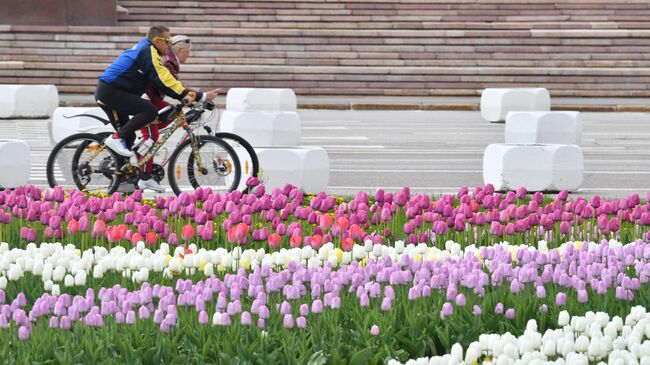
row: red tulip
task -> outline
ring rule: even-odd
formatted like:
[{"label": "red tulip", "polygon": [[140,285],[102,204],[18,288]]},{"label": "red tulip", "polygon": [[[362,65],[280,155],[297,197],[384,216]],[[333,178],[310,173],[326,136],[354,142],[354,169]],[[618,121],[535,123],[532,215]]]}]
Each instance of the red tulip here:
[{"label": "red tulip", "polygon": [[190,224],[185,224],[182,229],[181,238],[185,241],[191,240],[193,237],[195,233],[194,227]]},{"label": "red tulip", "polygon": [[280,247],[281,237],[278,233],[273,233],[269,235],[268,238],[269,247],[276,249]]},{"label": "red tulip", "polygon": [[354,245],[354,241],[349,237],[345,238],[344,238],[341,243],[342,250],[347,251],[352,251],[352,249]]},{"label": "red tulip", "polygon": [[68,227],[67,227],[69,235],[70,234],[76,234],[79,230],[79,224],[77,220],[73,219],[68,223]]},{"label": "red tulip", "polygon": [[151,231],[147,233],[145,239],[146,244],[150,246],[156,243],[156,242],[158,238],[155,232]]},{"label": "red tulip", "polygon": [[131,236],[130,240],[133,245],[135,245],[140,241],[144,241],[143,237],[137,232],[136,232]]},{"label": "red tulip", "polygon": [[292,235],[290,239],[290,243],[291,247],[295,248],[300,247],[300,246],[302,242],[302,236],[300,235]]}]

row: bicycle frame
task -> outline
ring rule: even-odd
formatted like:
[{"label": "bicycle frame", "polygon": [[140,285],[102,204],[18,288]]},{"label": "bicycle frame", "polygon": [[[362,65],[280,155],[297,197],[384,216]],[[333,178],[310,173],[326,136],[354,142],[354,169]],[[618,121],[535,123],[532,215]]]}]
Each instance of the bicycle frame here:
[{"label": "bicycle frame", "polygon": [[[190,137],[193,152],[195,160],[198,166],[199,171],[205,173],[206,169],[203,165],[203,163],[198,152],[198,140],[185,119],[184,111],[180,110],[172,127],[166,128],[164,132],[155,143],[137,164],[134,165],[130,163],[129,159],[125,159],[124,165],[121,169],[116,171],[115,174],[119,176],[126,172],[128,174],[133,174],[136,170],[140,170],[148,161],[152,159],[176,130],[182,127],[186,131],[186,135],[183,141]],[[95,159],[106,147],[103,143],[88,160],[89,162]]]}]

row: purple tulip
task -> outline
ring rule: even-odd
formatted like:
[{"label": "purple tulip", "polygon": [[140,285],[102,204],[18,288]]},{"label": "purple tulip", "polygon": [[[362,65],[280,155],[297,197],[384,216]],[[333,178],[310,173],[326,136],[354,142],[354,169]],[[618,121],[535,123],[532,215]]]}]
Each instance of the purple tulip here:
[{"label": "purple tulip", "polygon": [[[251,313],[247,311],[244,311],[243,313],[242,311],[240,323],[245,326],[250,326],[252,322]],[[263,320],[262,318],[261,320]]]},{"label": "purple tulip", "polygon": [[27,340],[30,336],[31,332],[31,329],[28,327],[24,326],[20,326],[19,330],[18,331],[18,336],[19,340],[23,341]]},{"label": "purple tulip", "polygon": [[457,295],[455,299],[455,302],[457,306],[465,306],[466,304],[466,299],[463,293],[461,293]]},{"label": "purple tulip", "polygon": [[296,326],[301,329],[302,329],[306,328],[307,324],[307,321],[305,317],[303,316],[299,316],[296,320]]},{"label": "purple tulip", "polygon": [[453,315],[453,308],[450,302],[445,302],[442,307],[440,314],[440,318],[444,320],[445,318],[450,316]]},{"label": "purple tulip", "polygon": [[507,319],[511,320],[515,318],[515,309],[511,308],[510,307],[507,311],[506,309],[505,315]]},{"label": "purple tulip", "polygon": [[498,303],[495,307],[495,314],[503,314],[504,312],[504,305],[502,303]]},{"label": "purple tulip", "polygon": [[378,336],[380,333],[380,328],[375,324],[373,324],[370,329],[370,334],[373,336]]},{"label": "purple tulip", "polygon": [[475,316],[480,316],[481,314],[481,309],[478,305],[474,305],[473,307],[472,314]]},{"label": "purple tulip", "polygon": [[556,299],[555,301],[557,306],[565,306],[566,304],[566,294],[562,292],[560,292],[556,295]]},{"label": "purple tulip", "polygon": [[294,320],[292,315],[290,314],[285,314],[283,318],[283,327],[289,329],[293,328],[294,326]]}]

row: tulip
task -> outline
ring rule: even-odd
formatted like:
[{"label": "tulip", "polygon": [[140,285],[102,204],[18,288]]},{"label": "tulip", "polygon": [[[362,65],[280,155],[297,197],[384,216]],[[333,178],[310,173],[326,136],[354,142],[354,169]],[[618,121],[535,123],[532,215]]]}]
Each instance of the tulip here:
[{"label": "tulip", "polygon": [[20,326],[19,330],[18,331],[18,336],[19,340],[23,341],[27,340],[30,337],[31,329],[25,326]]},{"label": "tulip", "polygon": [[194,227],[190,224],[185,224],[182,228],[181,238],[185,241],[188,241],[192,239],[195,233]]},{"label": "tulip", "polygon": [[440,314],[440,318],[444,320],[445,318],[450,316],[453,315],[453,308],[450,302],[445,302],[442,307]]},{"label": "tulip", "polygon": [[378,326],[375,324],[374,324],[371,326],[370,333],[372,336],[378,336],[380,334],[380,330]]},{"label": "tulip", "polygon": [[555,301],[557,306],[565,306],[566,304],[566,294],[562,292],[560,292],[556,295],[556,299]]}]

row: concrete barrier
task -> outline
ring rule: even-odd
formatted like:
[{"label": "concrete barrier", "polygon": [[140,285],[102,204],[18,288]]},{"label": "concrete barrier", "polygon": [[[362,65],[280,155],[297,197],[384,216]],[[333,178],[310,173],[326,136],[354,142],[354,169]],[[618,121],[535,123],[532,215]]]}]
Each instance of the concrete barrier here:
[{"label": "concrete barrier", "polygon": [[0,188],[14,188],[28,184],[30,173],[30,163],[29,159],[30,151],[29,145],[25,141],[13,139],[0,139],[0,172]]},{"label": "concrete barrier", "polygon": [[[281,188],[288,183],[295,185],[300,189],[305,192],[317,193],[325,190],[329,181],[329,158],[327,152],[323,149],[319,147],[315,147],[297,146],[298,147],[285,148],[269,147],[255,148],[260,164],[259,178],[269,191],[276,187]],[[237,154],[244,153],[242,148],[236,148]],[[240,184],[239,188],[242,189],[245,185],[245,181]]]},{"label": "concrete barrier", "polygon": [[59,101],[57,88],[53,85],[22,85],[0,84],[0,118],[49,118],[58,106]]},{"label": "concrete barrier", "polygon": [[483,176],[485,184],[493,184],[497,190],[514,190],[522,186],[526,187],[530,191],[557,191],[565,189],[572,191],[576,191],[583,182],[584,166],[582,150],[576,145],[544,144],[532,145],[502,144],[489,144],[485,151],[483,162]]},{"label": "concrete barrier", "polygon": [[227,110],[222,113],[219,127],[220,131],[233,133],[239,135],[245,139],[254,147],[285,147],[298,145],[300,141],[300,132],[301,122],[297,112],[277,111],[279,112],[262,112],[256,111],[242,112]]},{"label": "concrete barrier", "polygon": [[504,121],[508,112],[513,111],[550,111],[550,95],[547,89],[543,88],[486,88],[482,93],[480,103],[481,116],[486,120],[492,122]]},{"label": "concrete barrier", "polygon": [[582,138],[582,124],[579,112],[569,111],[553,111],[543,112],[526,111],[522,112],[509,112],[506,117],[505,134],[505,143],[514,144],[571,144],[580,145]]},{"label": "concrete barrier", "polygon": [[235,111],[297,111],[297,103],[294,91],[291,89],[255,88],[230,88],[227,94],[226,101],[226,110]]},{"label": "concrete barrier", "polygon": [[89,133],[114,132],[112,125],[105,125],[101,122],[93,118],[84,116],[73,118],[64,118],[71,116],[81,114],[90,114],[105,119],[107,118],[106,114],[100,107],[59,107],[54,112],[52,117],[51,132],[52,140],[56,143],[73,134],[80,133]]}]

